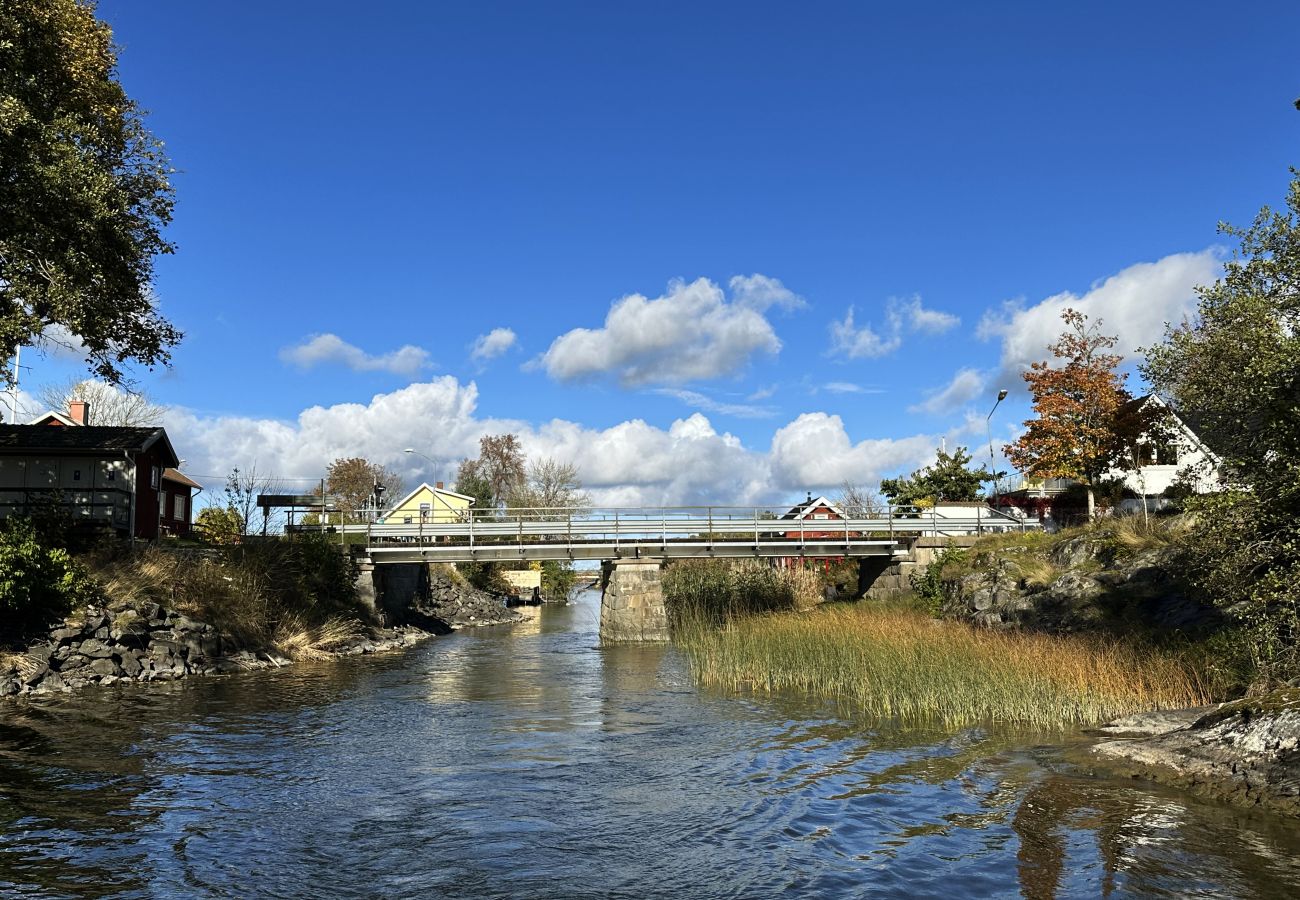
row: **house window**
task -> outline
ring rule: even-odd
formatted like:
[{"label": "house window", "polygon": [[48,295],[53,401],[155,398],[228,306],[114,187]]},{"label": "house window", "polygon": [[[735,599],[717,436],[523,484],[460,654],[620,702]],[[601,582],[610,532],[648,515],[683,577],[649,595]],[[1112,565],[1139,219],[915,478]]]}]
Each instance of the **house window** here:
[{"label": "house window", "polygon": [[812,518],[816,520],[827,520],[830,518],[828,513],[814,513]]},{"label": "house window", "polygon": [[432,509],[431,503],[425,502],[421,502],[419,505],[419,511],[421,520],[427,520],[430,518]]},{"label": "house window", "polygon": [[412,517],[408,515],[403,517],[403,524],[412,524]]},{"label": "house window", "polygon": [[161,474],[161,469],[157,466],[153,466],[151,470],[151,487],[156,490],[160,488]]},{"label": "house window", "polygon": [[72,475],[72,480],[75,482],[79,482],[81,479],[81,469],[74,469]]},{"label": "house window", "polygon": [[182,522],[187,521],[186,508],[186,496],[179,494],[173,495],[173,518]]}]

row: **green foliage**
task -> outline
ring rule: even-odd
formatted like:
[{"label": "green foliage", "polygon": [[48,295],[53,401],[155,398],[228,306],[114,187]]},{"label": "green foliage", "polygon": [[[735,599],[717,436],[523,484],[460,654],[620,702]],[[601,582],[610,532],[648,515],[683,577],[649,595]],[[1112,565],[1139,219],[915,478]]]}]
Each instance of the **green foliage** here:
[{"label": "green foliage", "polygon": [[1241,241],[1221,280],[1200,290],[1196,318],[1169,331],[1163,344],[1149,350],[1143,373],[1193,426],[1220,459],[1222,472],[1234,489],[1220,495],[1187,499],[1186,505],[1203,523],[1188,546],[1188,569],[1228,613],[1254,631],[1257,662],[1265,679],[1284,680],[1300,675],[1300,387],[1300,181],[1300,171],[1293,169],[1285,213],[1263,208],[1249,229],[1221,224],[1220,231]]},{"label": "green foliage", "polygon": [[958,446],[951,455],[942,449],[938,450],[936,462],[914,472],[909,477],[882,480],[879,491],[895,505],[929,505],[936,501],[974,501],[980,499],[980,485],[993,479],[987,468],[969,469],[972,459],[966,448]]},{"label": "green foliage", "polygon": [[964,562],[969,553],[968,549],[949,546],[940,551],[925,568],[913,572],[909,577],[910,586],[918,599],[922,601],[924,610],[935,616],[941,611],[945,598],[943,587],[943,572],[946,566]]},{"label": "green foliage", "polygon": [[548,560],[541,563],[543,596],[552,601],[562,602],[566,601],[577,579],[571,562],[562,560]]},{"label": "green foliage", "polygon": [[66,550],[44,546],[38,540],[35,528],[26,520],[11,518],[0,524],[0,642],[16,642],[30,636],[67,615],[74,606],[98,599],[98,587],[82,567],[70,558]]},{"label": "green foliage", "polygon": [[501,573],[501,568],[497,563],[489,562],[473,562],[471,563],[458,563],[456,567],[468,584],[477,589],[497,594],[511,593],[512,588]]},{"label": "green foliage", "polygon": [[154,256],[174,249],[160,234],[172,215],[171,169],[161,143],[145,127],[140,110],[117,81],[116,56],[109,27],[95,17],[93,4],[73,0],[8,0],[0,6],[0,215],[0,368],[6,371],[17,347],[48,341],[55,325],[79,339],[92,372],[111,383],[122,381],[121,364],[134,359],[148,366],[166,362],[181,333],[157,314],[150,288]]},{"label": "green foliage", "polygon": [[238,542],[244,531],[244,521],[238,510],[230,506],[222,507],[210,506],[200,510],[196,518],[195,524],[207,540],[218,545],[232,545]]}]

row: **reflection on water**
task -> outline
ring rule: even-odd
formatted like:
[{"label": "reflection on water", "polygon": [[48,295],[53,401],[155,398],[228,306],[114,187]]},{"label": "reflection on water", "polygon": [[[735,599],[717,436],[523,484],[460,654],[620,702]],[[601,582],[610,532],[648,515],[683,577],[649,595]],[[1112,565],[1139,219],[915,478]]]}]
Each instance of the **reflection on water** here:
[{"label": "reflection on water", "polygon": [[1295,896],[1300,887],[1300,826],[1207,804],[1159,788],[1092,776],[1071,766],[1060,747],[1078,738],[994,728],[951,730],[861,722],[801,698],[733,697],[696,691],[674,649],[659,646],[598,648],[593,596],[569,608],[542,607],[528,624],[449,635],[400,654],[307,665],[228,678],[106,689],[97,693],[0,707],[0,896],[284,896],[738,897],[805,896]]}]

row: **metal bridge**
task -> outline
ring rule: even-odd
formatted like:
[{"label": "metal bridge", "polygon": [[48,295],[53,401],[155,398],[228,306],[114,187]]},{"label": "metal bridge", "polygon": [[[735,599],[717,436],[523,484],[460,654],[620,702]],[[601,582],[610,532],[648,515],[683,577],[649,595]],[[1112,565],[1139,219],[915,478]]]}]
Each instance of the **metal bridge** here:
[{"label": "metal bridge", "polygon": [[565,560],[657,560],[687,558],[756,558],[893,557],[905,555],[913,537],[951,536],[1036,528],[1037,523],[1023,522],[987,508],[975,508],[961,517],[939,516],[935,511],[904,507],[842,519],[786,519],[759,507],[682,507],[574,509],[560,508],[514,508],[471,512],[458,520],[321,526],[345,539],[349,535],[364,535],[367,552],[375,563]]}]

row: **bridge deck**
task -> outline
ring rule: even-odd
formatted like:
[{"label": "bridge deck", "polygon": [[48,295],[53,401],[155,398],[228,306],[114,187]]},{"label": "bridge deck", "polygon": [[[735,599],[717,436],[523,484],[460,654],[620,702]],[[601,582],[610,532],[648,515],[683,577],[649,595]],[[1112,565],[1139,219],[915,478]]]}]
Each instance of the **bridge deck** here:
[{"label": "bridge deck", "polygon": [[368,552],[376,562],[574,560],[706,558],[835,557],[894,556],[905,541],[915,535],[959,535],[1024,528],[1028,525],[984,509],[960,518],[944,518],[921,510],[845,519],[783,519],[766,510],[751,508],[694,507],[585,510],[551,509],[511,509],[472,513],[457,521],[379,522],[339,526],[329,530],[365,535]]}]

